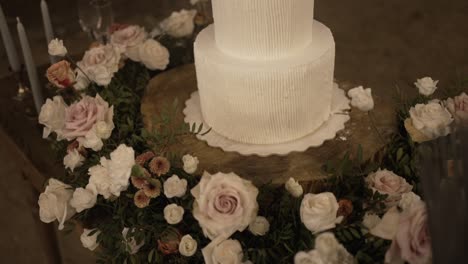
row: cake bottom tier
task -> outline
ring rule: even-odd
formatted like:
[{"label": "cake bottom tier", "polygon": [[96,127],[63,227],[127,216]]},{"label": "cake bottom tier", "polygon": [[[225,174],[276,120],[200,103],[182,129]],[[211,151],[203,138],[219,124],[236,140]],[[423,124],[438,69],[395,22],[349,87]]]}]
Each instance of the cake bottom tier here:
[{"label": "cake bottom tier", "polygon": [[204,120],[216,132],[235,141],[254,144],[275,144],[295,140],[311,133],[329,118],[332,98],[335,48],[333,37],[329,29],[319,22],[314,22],[313,31],[313,41],[310,46],[301,52],[291,57],[273,61],[255,61],[236,58],[223,53],[216,47],[213,26],[209,26],[199,34],[195,43],[195,62],[201,107]]}]

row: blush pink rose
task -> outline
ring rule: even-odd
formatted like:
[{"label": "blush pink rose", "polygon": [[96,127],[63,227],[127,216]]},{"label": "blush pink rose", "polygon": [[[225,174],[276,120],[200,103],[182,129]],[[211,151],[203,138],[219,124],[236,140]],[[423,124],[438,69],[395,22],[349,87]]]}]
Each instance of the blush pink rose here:
[{"label": "blush pink rose", "polygon": [[445,104],[447,108],[454,118],[457,123],[466,124],[468,124],[468,95],[465,93],[463,93],[458,96],[456,96],[453,98],[449,98],[445,103]]},{"label": "blush pink rose", "polygon": [[411,264],[427,264],[431,263],[432,256],[431,247],[431,240],[429,232],[427,211],[425,205],[421,200],[416,205],[402,212],[399,222],[398,230],[392,242],[391,246],[387,252],[385,258],[385,263],[392,263],[405,261]]},{"label": "blush pink rose", "polygon": [[388,207],[396,206],[401,199],[402,194],[410,192],[414,186],[411,185],[403,178],[390,171],[383,169],[385,170],[379,170],[375,172],[368,175],[366,182],[369,188],[382,194],[387,194],[388,198],[386,199],[386,203]]},{"label": "blush pink rose", "polygon": [[113,111],[113,107],[109,107],[109,104],[101,98],[98,93],[95,98],[88,96],[83,97],[80,101],[74,103],[67,108],[65,114],[65,125],[63,130],[62,137],[70,141],[79,137],[85,137],[88,132],[92,129],[95,124],[101,121],[106,122],[112,122]]},{"label": "blush pink rose", "polygon": [[148,35],[144,28],[136,25],[131,25],[127,26],[123,26],[117,30],[113,32],[110,38],[110,43],[115,46],[119,48],[119,50],[132,60],[135,61],[140,61],[138,46],[142,44],[148,37]]}]

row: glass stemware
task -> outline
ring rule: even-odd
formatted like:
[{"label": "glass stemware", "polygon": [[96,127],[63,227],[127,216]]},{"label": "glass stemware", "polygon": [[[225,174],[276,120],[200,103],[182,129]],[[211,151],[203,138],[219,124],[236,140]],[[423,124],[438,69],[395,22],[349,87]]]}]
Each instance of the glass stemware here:
[{"label": "glass stemware", "polygon": [[97,40],[103,43],[107,41],[109,27],[113,24],[114,18],[112,8],[112,4],[111,0],[78,0],[78,12],[79,22],[81,27],[83,31],[88,33],[93,40]]}]

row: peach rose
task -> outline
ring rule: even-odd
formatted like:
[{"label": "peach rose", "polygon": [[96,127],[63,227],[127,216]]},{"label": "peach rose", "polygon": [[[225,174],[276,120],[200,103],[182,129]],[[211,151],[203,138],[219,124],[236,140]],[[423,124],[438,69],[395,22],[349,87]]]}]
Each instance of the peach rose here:
[{"label": "peach rose", "polygon": [[61,61],[56,63],[50,66],[47,70],[46,76],[50,83],[59,88],[66,88],[72,85],[75,81],[75,76],[74,71],[70,68],[70,63],[64,60]]}]

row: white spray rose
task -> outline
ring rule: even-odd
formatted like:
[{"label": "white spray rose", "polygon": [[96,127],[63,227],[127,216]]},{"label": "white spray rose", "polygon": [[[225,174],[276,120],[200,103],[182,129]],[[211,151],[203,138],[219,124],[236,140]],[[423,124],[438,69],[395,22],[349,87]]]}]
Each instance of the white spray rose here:
[{"label": "white spray rose", "polygon": [[193,206],[193,214],[199,223],[205,235],[211,239],[221,235],[231,235],[236,231],[244,231],[257,215],[258,209],[257,197],[258,193],[258,189],[249,181],[244,180],[234,173],[225,174],[219,173],[211,175],[205,171],[198,185],[193,188],[191,192],[195,199]]},{"label": "white spray rose", "polygon": [[417,204],[421,201],[421,197],[416,194],[413,192],[410,192],[403,194],[400,201],[399,202],[398,207],[400,207],[403,211],[407,210],[416,204]]},{"label": "white spray rose", "polygon": [[78,151],[77,149],[73,149],[72,151],[68,152],[63,161],[65,168],[67,168],[71,170],[73,172],[75,168],[76,168],[82,165],[85,159]]},{"label": "white spray rose", "polygon": [[224,237],[220,236],[220,237],[212,241],[209,245],[205,247],[202,251],[204,258],[206,264],[221,264],[225,263],[236,264],[241,264],[243,257],[243,251],[240,242],[236,240],[230,239],[226,240]]},{"label": "white spray rose", "polygon": [[164,217],[168,224],[174,225],[180,223],[183,219],[184,211],[183,207],[179,206],[176,204],[169,204],[171,205],[167,205],[164,209]]},{"label": "white spray rose", "polygon": [[427,96],[429,96],[433,94],[436,91],[438,82],[440,82],[438,80],[434,81],[432,78],[428,77],[424,77],[424,78],[419,79],[414,83],[415,85],[418,89],[420,94]]},{"label": "white spray rose", "polygon": [[257,216],[255,220],[249,225],[249,231],[253,234],[257,236],[264,236],[269,230],[270,229],[270,225],[268,221],[265,217],[259,216]]},{"label": "white spray rose", "polygon": [[370,230],[378,225],[378,224],[381,220],[381,218],[376,214],[366,213],[363,218],[362,224],[368,229]]},{"label": "white spray rose", "polygon": [[52,40],[51,40],[49,44],[48,45],[48,51],[49,55],[54,56],[58,56],[63,57],[67,54],[67,50],[63,43],[63,40],[61,40],[56,38]]},{"label": "white spray rose", "polygon": [[341,222],[343,218],[342,216],[337,218],[337,213],[339,206],[336,198],[333,193],[327,192],[317,194],[306,194],[303,199],[301,205],[300,210],[300,214],[301,220],[304,224],[308,230],[312,231],[313,233],[317,233],[329,229],[334,228],[336,224]]},{"label": "white spray rose", "polygon": [[93,190],[94,187],[92,185],[88,185],[86,189],[84,188],[78,188],[74,190],[73,196],[70,202],[70,205],[74,208],[75,208],[78,213],[84,210],[92,208],[96,204],[97,198],[97,194],[96,190]]},{"label": "white spray rose", "polygon": [[64,183],[58,180],[54,179],[50,179],[49,183],[44,192],[40,194],[38,202],[40,208],[39,213],[41,221],[45,223],[50,223],[56,220],[59,222],[59,230],[62,230],[64,227],[64,222],[72,217],[75,213],[75,209],[69,203],[71,198],[73,194],[73,190],[71,186]]},{"label": "white spray rose", "polygon": [[329,232],[318,235],[315,241],[315,249],[309,252],[299,252],[295,257],[295,264],[309,263],[344,264],[352,264],[354,260],[352,255],[339,243],[333,234],[334,233],[327,233]]},{"label": "white spray rose", "polygon": [[308,252],[306,252],[302,251],[297,253],[295,256],[294,260],[294,264],[327,264],[329,263],[325,263],[320,254],[318,250],[312,250]]},{"label": "white spray rose", "polygon": [[409,110],[411,120],[413,127],[419,131],[430,140],[435,139],[439,137],[448,135],[450,132],[450,126],[453,120],[453,119],[449,111],[438,102],[436,101],[432,101],[427,104],[418,104]]},{"label": "white spray rose", "polygon": [[138,55],[139,59],[148,69],[153,70],[162,70],[166,69],[167,65],[169,64],[169,60],[170,54],[166,47],[162,45],[157,41],[153,39],[149,39],[139,46]]},{"label": "white spray rose", "polygon": [[285,183],[285,187],[288,192],[294,197],[298,198],[303,195],[303,187],[299,184],[300,183],[293,178],[291,178]]},{"label": "white spray rose", "polygon": [[196,10],[187,10],[183,9],[178,12],[174,12],[167,18],[161,22],[160,26],[162,30],[171,36],[176,38],[189,36],[193,33],[194,29],[194,18],[197,12]]},{"label": "white spray rose", "polygon": [[189,235],[184,235],[186,236],[183,236],[179,244],[179,251],[181,255],[188,257],[192,256],[196,253],[198,245],[196,240],[194,239]]},{"label": "white spray rose", "polygon": [[125,227],[122,231],[123,242],[126,246],[128,252],[132,255],[137,253],[144,244],[144,241],[141,241],[138,245],[137,242],[133,236],[130,236],[129,231],[131,234],[134,230],[132,229],[131,231],[129,228]]},{"label": "white spray rose", "polygon": [[67,107],[63,100],[62,96],[55,96],[52,100],[48,98],[45,103],[42,107],[38,119],[39,119],[39,123],[45,126],[43,132],[43,138],[47,138],[52,132],[56,132],[59,137],[64,126],[65,122],[65,111]]},{"label": "white spray rose", "polygon": [[177,175],[173,175],[165,181],[163,186],[164,192],[164,193],[167,198],[182,197],[185,195],[187,188],[187,180],[183,179],[180,179]]},{"label": "white spray rose", "polygon": [[366,112],[372,110],[374,107],[374,100],[373,100],[371,88],[367,88],[365,89],[361,86],[359,86],[348,91],[348,95],[351,99],[351,104],[352,106],[357,108],[362,111]]},{"label": "white spray rose", "polygon": [[190,174],[192,174],[196,172],[199,162],[198,158],[188,154],[187,154],[182,157],[183,165],[183,167],[184,171]]},{"label": "white spray rose", "polygon": [[84,229],[82,235],[81,233],[80,239],[82,243],[83,247],[84,247],[92,251],[93,251],[100,245],[97,243],[97,239],[98,235],[102,232],[99,231],[96,231],[92,236],[88,235],[96,229]]}]

